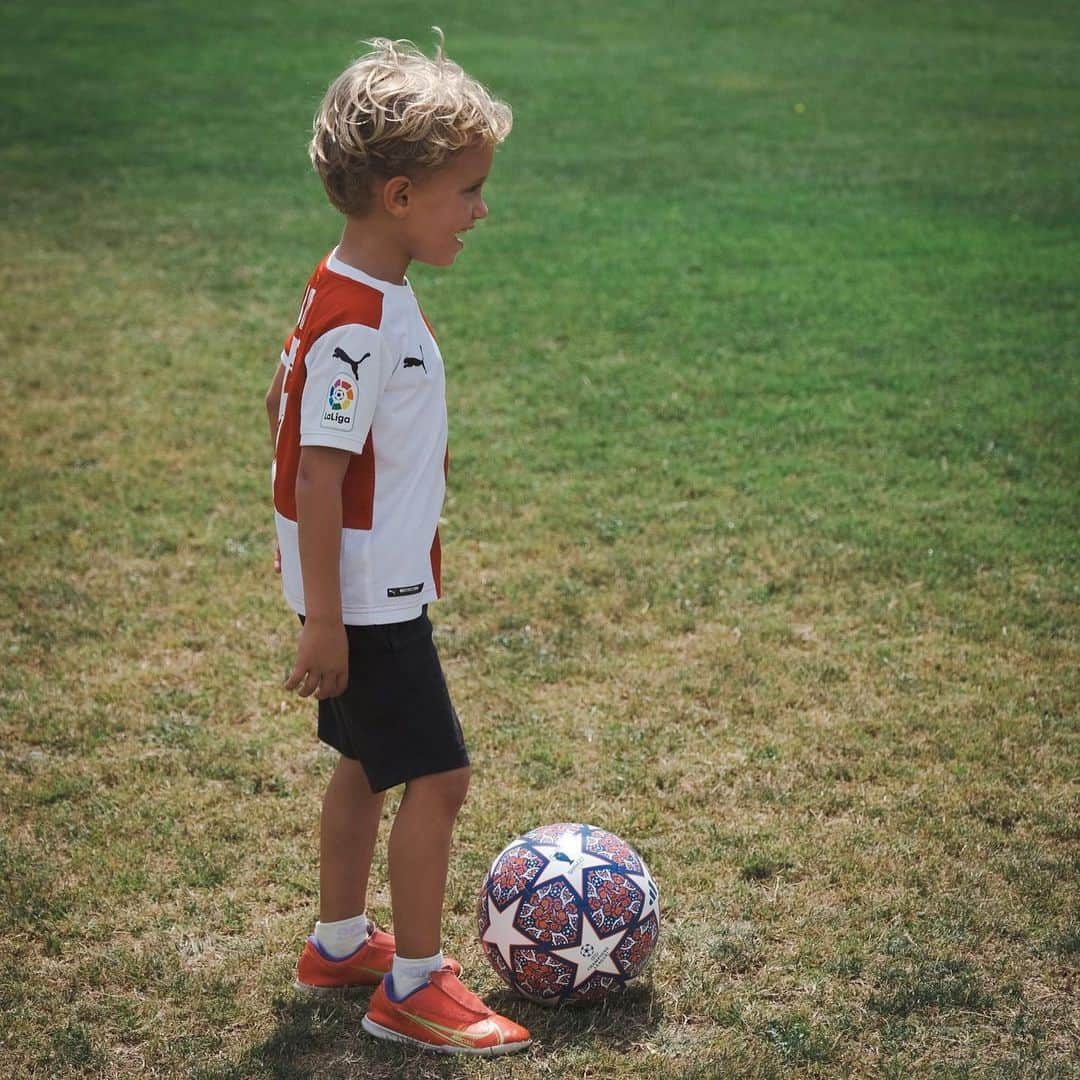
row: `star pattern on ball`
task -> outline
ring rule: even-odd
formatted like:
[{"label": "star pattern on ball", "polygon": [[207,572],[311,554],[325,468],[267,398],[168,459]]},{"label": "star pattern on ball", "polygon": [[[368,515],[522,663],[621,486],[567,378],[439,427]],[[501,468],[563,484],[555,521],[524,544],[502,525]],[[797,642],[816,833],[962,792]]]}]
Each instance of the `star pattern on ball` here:
[{"label": "star pattern on ball", "polygon": [[594,867],[612,867],[611,861],[584,850],[585,834],[566,835],[555,844],[546,843],[533,845],[534,849],[549,861],[531,884],[534,889],[547,882],[559,877],[564,878],[579,897],[584,898],[583,876],[585,871]]},{"label": "star pattern on ball", "polygon": [[638,875],[624,870],[623,872],[627,879],[640,887],[645,897],[645,902],[638,921],[643,922],[651,912],[659,913],[659,890],[651,876],[647,871]]},{"label": "star pattern on ball", "polygon": [[621,931],[603,938],[598,935],[588,919],[582,919],[581,942],[576,946],[564,949],[551,949],[551,954],[576,965],[575,977],[571,988],[575,989],[592,975],[598,972],[621,976],[621,971],[614,958],[614,949],[625,934]]},{"label": "star pattern on ball", "polygon": [[511,947],[519,945],[534,946],[538,944],[531,938],[520,932],[513,924],[522,901],[520,898],[512,902],[504,911],[500,911],[488,896],[486,900],[489,924],[481,939],[483,943],[493,945],[499,952],[509,968],[511,964]]},{"label": "star pattern on ball", "polygon": [[596,1002],[639,976],[657,941],[660,925],[659,890],[640,855],[617,835],[588,824],[557,822],[529,831],[505,846],[492,864],[478,896],[477,927],[485,955],[502,980],[526,998],[546,1004]]}]

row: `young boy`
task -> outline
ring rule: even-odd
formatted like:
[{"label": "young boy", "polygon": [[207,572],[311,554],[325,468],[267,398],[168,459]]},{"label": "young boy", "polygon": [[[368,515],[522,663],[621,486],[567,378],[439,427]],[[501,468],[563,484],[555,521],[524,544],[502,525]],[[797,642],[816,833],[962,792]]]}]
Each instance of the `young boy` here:
[{"label": "young boy", "polygon": [[[441,44],[430,60],[408,42],[378,40],[331,85],[315,118],[310,155],[333,205],[346,217],[342,238],[312,274],[266,401],[275,438],[274,505],[285,597],[303,623],[288,688],[318,699],[318,736],[341,753],[325,794],[320,820],[320,917],[298,960],[297,984],[311,990],[376,986],[362,1025],[372,1035],[445,1053],[498,1054],[522,1050],[531,1042],[527,1030],[487,1008],[459,979],[460,965],[440,952],[440,927],[452,828],[469,786],[469,760],[432,639],[426,605],[440,597],[440,547],[438,529],[448,463],[444,371],[438,345],[404,274],[411,260],[449,267],[463,246],[460,236],[488,214],[481,192],[497,146],[511,131],[511,111],[445,57]],[[388,862],[395,936],[375,929],[365,915],[367,885],[385,790],[406,784],[389,839]]]}]

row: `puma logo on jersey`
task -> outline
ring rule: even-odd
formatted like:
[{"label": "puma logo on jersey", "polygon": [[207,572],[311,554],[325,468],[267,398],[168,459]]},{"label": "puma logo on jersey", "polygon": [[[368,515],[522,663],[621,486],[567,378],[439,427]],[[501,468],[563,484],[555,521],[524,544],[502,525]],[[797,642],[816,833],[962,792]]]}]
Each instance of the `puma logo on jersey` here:
[{"label": "puma logo on jersey", "polygon": [[346,353],[344,349],[338,347],[333,350],[332,358],[340,360],[347,364],[352,370],[355,379],[359,380],[359,367],[364,361],[370,357],[370,352],[365,353],[359,360],[354,360]]},{"label": "puma logo on jersey", "polygon": [[421,367],[424,371],[426,376],[427,370],[423,355],[423,348],[421,344],[418,348],[421,354],[419,358],[415,357],[407,356],[403,359],[403,364],[406,369],[414,367]]}]

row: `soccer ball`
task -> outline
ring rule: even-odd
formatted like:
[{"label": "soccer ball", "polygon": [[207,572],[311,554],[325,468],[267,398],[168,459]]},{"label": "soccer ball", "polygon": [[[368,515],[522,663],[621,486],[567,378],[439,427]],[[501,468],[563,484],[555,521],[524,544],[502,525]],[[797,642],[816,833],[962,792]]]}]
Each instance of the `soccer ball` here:
[{"label": "soccer ball", "polygon": [[509,986],[530,1000],[547,1005],[596,1002],[641,972],[659,936],[658,889],[640,856],[627,843],[610,832],[585,824],[559,823],[532,830],[507,845],[494,860],[478,896],[477,916],[480,941],[491,964]]}]

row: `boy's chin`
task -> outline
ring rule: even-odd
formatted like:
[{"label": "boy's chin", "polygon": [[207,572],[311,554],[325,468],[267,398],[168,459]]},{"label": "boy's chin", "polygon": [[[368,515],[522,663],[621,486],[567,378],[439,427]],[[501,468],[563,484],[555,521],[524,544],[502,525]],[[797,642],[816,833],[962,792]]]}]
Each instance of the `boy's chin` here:
[{"label": "boy's chin", "polygon": [[436,255],[418,255],[413,257],[419,262],[436,267],[448,267],[454,264],[461,249],[460,248],[456,251],[444,253]]}]

